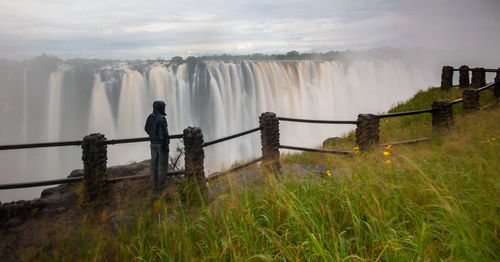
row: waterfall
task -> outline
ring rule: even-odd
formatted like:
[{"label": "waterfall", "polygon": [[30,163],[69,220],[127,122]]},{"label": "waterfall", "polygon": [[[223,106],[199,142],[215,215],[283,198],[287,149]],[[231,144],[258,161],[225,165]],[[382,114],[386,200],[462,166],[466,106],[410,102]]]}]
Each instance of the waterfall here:
[{"label": "waterfall", "polygon": [[[33,99],[31,91],[42,87],[28,86],[44,79],[27,80],[30,76],[26,68],[18,73],[20,86],[5,87],[19,99],[22,120],[12,122],[18,126],[3,128],[4,136],[13,137],[11,143],[30,141],[37,142],[37,138],[29,137],[32,122],[27,119],[47,119],[35,128],[47,133],[44,141],[55,140],[76,140],[89,133],[104,133],[108,139],[145,137],[144,124],[155,100],[165,100],[170,134],[180,134],[187,126],[197,126],[202,129],[205,142],[257,127],[260,114],[269,111],[285,117],[339,120],[355,120],[358,113],[376,113],[385,111],[399,101],[407,99],[416,92],[438,82],[440,65],[401,59],[357,59],[350,61],[243,61],[231,62],[209,61],[199,62],[194,65],[176,65],[154,62],[121,62],[83,63],[59,68],[47,73],[46,101]],[[40,166],[26,168],[12,160],[20,155],[23,160],[28,156],[37,158],[41,151],[18,152],[9,157],[0,160],[3,167],[12,172],[21,172],[17,182],[66,177],[72,168],[81,168],[80,150],[75,148],[62,148],[44,159],[52,166],[61,167],[51,169],[42,161],[34,161]],[[205,148],[205,166],[207,174],[229,167],[234,163],[260,156],[260,135],[255,133],[250,135],[224,142]],[[315,125],[303,123],[280,122],[280,143],[294,146],[315,147],[330,137],[339,136],[353,129],[352,125]],[[108,165],[124,164],[149,158],[149,145],[145,143],[108,146]],[[42,113],[29,108],[28,101],[46,109]],[[180,141],[176,140],[171,143],[170,151],[173,156]],[[3,192],[0,198],[9,198]],[[10,120],[1,118],[2,123]]]},{"label": "waterfall", "polygon": [[102,82],[100,75],[96,73],[94,76],[94,83],[92,89],[89,123],[88,126],[89,126],[88,133],[95,133],[100,132],[105,134],[109,137],[116,137],[116,126],[111,107],[106,90],[108,88],[105,83]]},{"label": "waterfall", "polygon": [[62,82],[64,75],[64,71],[55,71],[50,74],[49,79],[49,94],[47,124],[47,139],[51,141],[58,141],[60,138],[60,131],[61,109],[61,92]]},{"label": "waterfall", "polygon": [[146,116],[144,100],[146,97],[145,80],[139,72],[131,70],[126,70],[125,75],[124,73],[120,94],[118,116],[117,126],[118,130],[117,133],[120,138],[129,138],[144,135],[143,126]]}]

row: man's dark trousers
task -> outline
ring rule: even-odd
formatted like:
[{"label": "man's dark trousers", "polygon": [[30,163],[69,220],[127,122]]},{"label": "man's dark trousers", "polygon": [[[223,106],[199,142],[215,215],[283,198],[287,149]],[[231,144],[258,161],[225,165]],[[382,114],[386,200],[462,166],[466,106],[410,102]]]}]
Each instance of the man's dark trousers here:
[{"label": "man's dark trousers", "polygon": [[163,145],[159,143],[151,143],[151,180],[153,188],[158,189],[162,187],[165,180],[167,176],[168,166],[168,160],[169,150],[168,145]]}]

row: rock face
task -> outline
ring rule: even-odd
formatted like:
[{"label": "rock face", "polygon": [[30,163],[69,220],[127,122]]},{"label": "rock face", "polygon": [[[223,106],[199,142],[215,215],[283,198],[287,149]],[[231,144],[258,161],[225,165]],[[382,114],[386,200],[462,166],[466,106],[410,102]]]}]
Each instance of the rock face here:
[{"label": "rock face", "polygon": [[472,70],[472,74],[471,87],[477,89],[486,85],[486,75],[485,68],[475,68]]},{"label": "rock face", "polygon": [[[150,205],[154,199],[164,195],[171,196],[177,192],[179,179],[170,178],[167,187],[158,192],[151,192],[148,179],[130,180],[124,180],[107,185],[108,189],[105,197],[94,204],[85,206],[81,204],[84,187],[82,183],[75,183],[65,184],[43,190],[40,198],[29,200],[21,200],[8,203],[0,203],[0,254],[0,261],[19,261],[20,254],[29,248],[40,251],[44,249],[50,251],[50,247],[78,231],[85,218],[95,216],[104,211],[108,213],[123,213],[123,216],[115,215],[109,217],[109,230],[117,232],[118,228],[128,223],[132,223],[135,216],[135,211],[131,206],[139,207],[143,205]],[[106,173],[109,178],[149,174],[149,162],[145,161],[136,164],[108,167]],[[79,177],[84,176],[84,170],[75,170],[67,177]]]},{"label": "rock face", "polygon": [[269,171],[273,173],[279,173],[280,167],[279,159],[280,155],[279,149],[280,143],[279,121],[277,115],[271,112],[261,113],[261,115],[259,118],[259,122],[261,129],[262,153],[265,168]]},{"label": "rock face", "polygon": [[462,65],[459,69],[459,87],[461,88],[465,88],[469,87],[470,82],[469,75],[469,67],[466,65]]},{"label": "rock face", "polygon": [[453,82],[453,67],[449,66],[445,66],[442,68],[441,83],[441,89],[444,90],[448,90],[452,88]]},{"label": "rock face", "polygon": [[183,130],[184,139],[185,159],[185,173],[186,177],[192,179],[196,179],[197,183],[199,187],[202,192],[206,192],[206,180],[204,170],[204,156],[205,158],[203,147],[204,141],[202,132],[200,128],[194,127],[189,127]]},{"label": "rock face", "polygon": [[438,132],[444,129],[448,129],[452,127],[453,123],[453,110],[452,105],[449,101],[445,100],[437,100],[432,103],[432,122],[433,130],[434,132]]},{"label": "rock face", "polygon": [[83,153],[82,158],[84,166],[84,189],[87,200],[91,201],[96,199],[105,193],[105,186],[107,162],[107,150],[106,139],[103,134],[96,133],[85,136],[82,142],[82,149]]},{"label": "rock face", "polygon": [[366,150],[371,146],[379,143],[379,120],[378,116],[371,114],[359,114],[358,117],[358,121],[356,131],[356,144],[359,146],[360,150]]},{"label": "rock face", "polygon": [[466,88],[468,89],[464,89],[462,94],[463,100],[462,104],[464,112],[469,112],[477,110],[479,110],[480,105],[479,100],[479,94],[475,90],[471,88]]}]

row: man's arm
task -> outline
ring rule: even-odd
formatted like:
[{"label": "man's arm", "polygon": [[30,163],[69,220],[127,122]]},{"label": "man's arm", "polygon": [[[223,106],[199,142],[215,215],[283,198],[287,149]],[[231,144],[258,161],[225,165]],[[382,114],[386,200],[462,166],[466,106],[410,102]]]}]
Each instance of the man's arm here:
[{"label": "man's arm", "polygon": [[159,127],[159,132],[160,140],[161,140],[163,144],[168,145],[170,142],[168,130],[168,126],[167,123],[166,118],[163,117],[161,120]]},{"label": "man's arm", "polygon": [[149,115],[146,121],[145,127],[145,131],[150,137],[152,132],[153,127],[152,118],[151,120],[151,115]]}]

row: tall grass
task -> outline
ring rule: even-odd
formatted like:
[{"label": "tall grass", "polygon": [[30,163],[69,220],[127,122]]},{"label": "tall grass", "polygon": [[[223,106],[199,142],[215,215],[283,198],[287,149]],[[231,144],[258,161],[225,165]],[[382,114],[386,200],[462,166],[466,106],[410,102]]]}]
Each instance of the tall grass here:
[{"label": "tall grass", "polygon": [[[488,110],[465,115],[455,115],[456,127],[437,136],[430,132],[430,116],[415,116],[411,125],[403,117],[381,122],[382,138],[392,141],[416,135],[434,136],[432,141],[413,145],[394,146],[390,149],[380,147],[356,156],[342,156],[307,153],[282,156],[282,164],[304,162],[324,165],[336,171],[333,176],[299,178],[292,172],[284,174],[278,180],[272,175],[266,176],[261,184],[245,188],[238,187],[228,176],[229,190],[210,203],[196,207],[186,207],[179,198],[169,202],[158,200],[150,210],[145,210],[136,220],[132,227],[121,229],[116,236],[107,238],[86,232],[77,237],[94,243],[99,240],[105,240],[94,248],[86,242],[77,243],[69,249],[64,247],[51,260],[73,260],[78,252],[87,254],[81,260],[158,261],[437,261],[494,261],[500,259],[500,168],[499,164],[500,138],[500,110],[497,106]],[[460,95],[429,90],[418,94],[409,102],[397,106],[391,111],[420,110],[435,97]],[[352,133],[338,143],[346,146],[352,142]],[[387,157],[382,152],[390,152]]]}]

